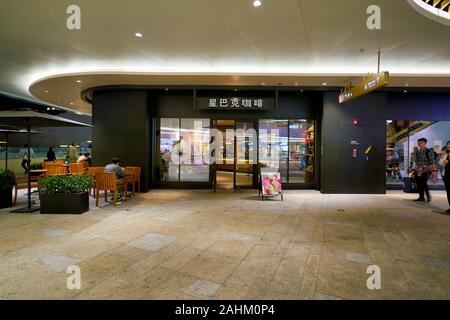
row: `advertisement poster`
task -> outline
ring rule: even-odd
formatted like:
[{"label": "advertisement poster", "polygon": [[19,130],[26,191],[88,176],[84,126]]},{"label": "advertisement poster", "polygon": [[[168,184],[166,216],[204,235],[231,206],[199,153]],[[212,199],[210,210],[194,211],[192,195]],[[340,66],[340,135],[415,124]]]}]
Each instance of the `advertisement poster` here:
[{"label": "advertisement poster", "polygon": [[262,182],[262,186],[263,196],[276,196],[282,194],[282,184],[280,174],[279,172],[266,172],[261,174]]}]

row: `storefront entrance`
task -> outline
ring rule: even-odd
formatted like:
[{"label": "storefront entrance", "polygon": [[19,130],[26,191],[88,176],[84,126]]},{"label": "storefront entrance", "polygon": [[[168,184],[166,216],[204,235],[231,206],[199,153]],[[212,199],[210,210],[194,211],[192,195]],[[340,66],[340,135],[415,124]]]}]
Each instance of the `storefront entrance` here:
[{"label": "storefront entrance", "polygon": [[213,120],[213,128],[218,130],[224,138],[220,143],[219,149],[216,155],[217,163],[214,168],[215,172],[213,179],[216,180],[212,182],[220,189],[231,189],[250,188],[255,187],[256,159],[251,156],[256,154],[257,143],[255,143],[257,137],[255,125],[253,121],[226,120]]},{"label": "storefront entrance", "polygon": [[315,121],[304,119],[275,119],[217,118],[159,118],[156,122],[156,132],[155,173],[154,180],[158,187],[203,188],[212,187],[229,190],[247,188],[258,188],[259,170],[263,172],[279,172],[283,182],[283,186],[287,188],[313,188],[315,183],[315,131]]}]

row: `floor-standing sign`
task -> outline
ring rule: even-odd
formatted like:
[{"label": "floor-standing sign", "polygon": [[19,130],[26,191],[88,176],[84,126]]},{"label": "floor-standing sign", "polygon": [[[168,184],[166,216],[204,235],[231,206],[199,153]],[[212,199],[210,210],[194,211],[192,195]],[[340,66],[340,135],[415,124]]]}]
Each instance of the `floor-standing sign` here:
[{"label": "floor-standing sign", "polygon": [[270,197],[275,197],[280,196],[282,201],[283,201],[283,197],[282,182],[281,177],[279,172],[261,172],[260,177],[261,181],[260,181],[262,200],[266,200],[264,199]]}]

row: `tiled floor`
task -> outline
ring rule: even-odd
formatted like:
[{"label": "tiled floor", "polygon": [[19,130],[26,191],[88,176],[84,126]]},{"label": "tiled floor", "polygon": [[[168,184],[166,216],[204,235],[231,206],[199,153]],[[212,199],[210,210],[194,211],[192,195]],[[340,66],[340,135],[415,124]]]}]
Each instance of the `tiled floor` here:
[{"label": "tiled floor", "polygon": [[[145,194],[140,194],[114,209],[110,204],[98,209],[91,203],[91,211],[82,215],[11,214],[6,210],[0,210],[0,298],[7,299],[93,298],[128,299],[450,299],[450,216],[441,213],[447,208],[444,192],[435,192],[433,204],[418,204],[411,201],[415,196],[394,191],[386,195],[323,195],[314,191],[287,191],[284,201],[260,201],[253,190],[211,192],[206,190],[155,190]],[[70,265],[78,265],[81,271],[81,290],[69,290],[66,285],[69,275],[65,269]],[[369,265],[378,265],[381,271],[381,290],[369,290],[366,284],[370,274],[366,273]]]}]

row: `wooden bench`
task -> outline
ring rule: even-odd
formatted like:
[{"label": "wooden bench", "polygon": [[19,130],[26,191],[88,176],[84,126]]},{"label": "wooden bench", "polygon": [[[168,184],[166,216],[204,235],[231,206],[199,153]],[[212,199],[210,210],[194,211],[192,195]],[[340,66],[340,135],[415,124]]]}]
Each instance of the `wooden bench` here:
[{"label": "wooden bench", "polygon": [[[16,205],[18,190],[24,189],[28,189],[28,178],[26,177],[22,177],[24,178],[16,178],[16,182],[14,186],[14,197],[13,206],[17,206]],[[31,188],[38,188],[38,184],[37,179],[40,177],[31,177]]]}]

